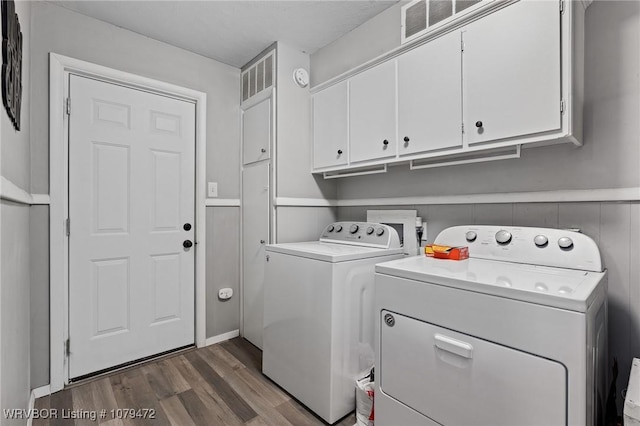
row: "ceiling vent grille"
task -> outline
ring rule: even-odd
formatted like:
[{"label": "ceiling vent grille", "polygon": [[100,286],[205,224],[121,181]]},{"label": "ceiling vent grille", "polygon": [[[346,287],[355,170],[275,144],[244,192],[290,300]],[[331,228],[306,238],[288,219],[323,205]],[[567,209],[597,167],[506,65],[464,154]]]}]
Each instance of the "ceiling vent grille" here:
[{"label": "ceiling vent grille", "polygon": [[244,102],[263,91],[273,86],[274,74],[274,50],[242,72],[241,78],[242,84],[242,102]]},{"label": "ceiling vent grille", "polygon": [[466,12],[474,11],[486,4],[492,3],[495,0],[415,0],[404,6],[401,13],[401,40],[403,44],[422,36],[435,29],[440,28],[467,14]]}]

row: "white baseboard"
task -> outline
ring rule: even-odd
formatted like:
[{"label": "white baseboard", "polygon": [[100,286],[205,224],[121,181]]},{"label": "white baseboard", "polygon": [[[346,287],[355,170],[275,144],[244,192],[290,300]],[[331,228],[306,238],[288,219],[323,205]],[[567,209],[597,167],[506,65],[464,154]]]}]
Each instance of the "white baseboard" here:
[{"label": "white baseboard", "polygon": [[51,202],[48,194],[31,194],[19,187],[7,178],[0,176],[0,199],[26,205],[47,205]]},{"label": "white baseboard", "polygon": [[50,395],[51,394],[51,390],[50,385],[46,385],[34,389],[32,390],[32,394],[36,399],[41,397]]},{"label": "white baseboard", "polygon": [[205,340],[205,346],[207,346],[222,342],[239,336],[239,331],[237,328],[236,330],[210,337]]}]

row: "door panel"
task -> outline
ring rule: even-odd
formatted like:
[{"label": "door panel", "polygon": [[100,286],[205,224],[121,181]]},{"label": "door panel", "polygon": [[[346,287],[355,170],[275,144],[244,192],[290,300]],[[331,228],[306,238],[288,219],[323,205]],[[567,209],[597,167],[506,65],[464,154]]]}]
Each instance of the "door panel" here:
[{"label": "door panel", "polygon": [[346,165],[348,160],[348,103],[347,82],[344,81],[317,93],[313,96],[313,165],[314,169],[336,166]]},{"label": "door panel", "polygon": [[71,114],[69,121],[69,214],[71,225],[69,241],[69,332],[70,336],[69,377],[74,378],[162,352],[194,343],[194,248],[183,248],[183,241],[194,239],[194,228],[183,230],[183,223],[194,224],[195,144],[195,104],[82,77],[70,75]]},{"label": "door panel", "polygon": [[560,24],[561,20],[558,2],[546,1],[519,1],[468,25],[464,34],[464,48],[463,59],[465,140],[471,144],[560,129],[561,125],[560,103],[561,99],[561,49]]},{"label": "door panel", "polygon": [[381,310],[379,381],[381,389],[385,394],[443,425],[517,425],[521,426],[562,425],[566,423],[567,388],[565,367],[557,362],[388,311]]},{"label": "door panel", "polygon": [[461,67],[460,32],[454,31],[400,56],[398,60],[398,106],[399,150],[400,155],[440,150],[450,148],[458,148],[462,146],[461,111],[462,113]]},{"label": "door panel", "polygon": [[247,164],[269,158],[270,154],[271,126],[271,98],[268,98],[243,112],[243,164]]},{"label": "door panel", "polygon": [[351,162],[363,161],[396,156],[396,74],[395,61],[388,61],[351,78],[349,85],[350,94],[349,99],[349,153]]},{"label": "door panel", "polygon": [[256,346],[262,349],[263,319],[263,285],[264,279],[265,245],[269,240],[269,162],[262,162],[245,167],[243,171],[242,188],[243,257],[243,336]]}]

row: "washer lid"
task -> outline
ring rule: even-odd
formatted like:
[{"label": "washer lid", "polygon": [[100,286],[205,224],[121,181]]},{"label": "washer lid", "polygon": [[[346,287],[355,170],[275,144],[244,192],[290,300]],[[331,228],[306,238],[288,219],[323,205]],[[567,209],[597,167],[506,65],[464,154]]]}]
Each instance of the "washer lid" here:
[{"label": "washer lid", "polygon": [[402,248],[386,249],[330,243],[316,241],[308,242],[286,243],[270,245],[266,245],[266,252],[274,252],[313,259],[328,262],[339,262],[385,256],[403,253]]},{"label": "washer lid", "polygon": [[506,262],[472,258],[462,261],[456,261],[432,258],[424,256],[416,256],[383,263],[376,265],[376,273],[383,274],[472,291],[585,313],[597,294],[596,289],[605,277],[606,272],[594,272]]}]

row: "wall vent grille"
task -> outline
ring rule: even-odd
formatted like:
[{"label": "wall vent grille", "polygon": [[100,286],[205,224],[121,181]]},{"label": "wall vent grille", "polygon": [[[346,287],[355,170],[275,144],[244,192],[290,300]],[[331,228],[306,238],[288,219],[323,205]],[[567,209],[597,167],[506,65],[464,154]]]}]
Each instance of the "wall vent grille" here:
[{"label": "wall vent grille", "polygon": [[242,90],[242,102],[244,102],[256,95],[269,88],[273,85],[274,67],[274,57],[275,51],[268,52],[269,53],[242,72],[241,78]]},{"label": "wall vent grille", "polygon": [[495,0],[414,0],[402,8],[401,17],[401,40],[403,44],[413,40],[456,20],[469,12],[474,11],[494,1]]}]

